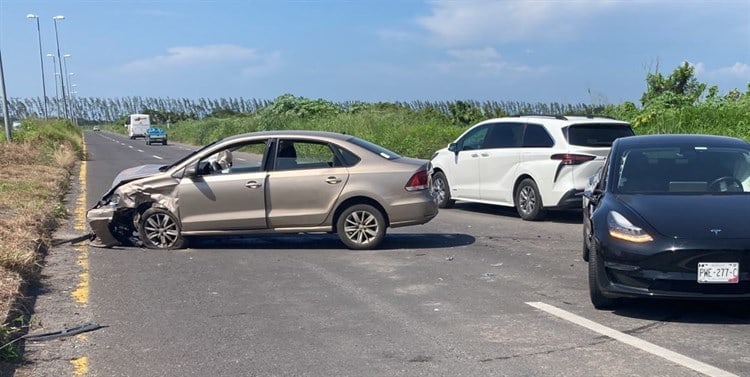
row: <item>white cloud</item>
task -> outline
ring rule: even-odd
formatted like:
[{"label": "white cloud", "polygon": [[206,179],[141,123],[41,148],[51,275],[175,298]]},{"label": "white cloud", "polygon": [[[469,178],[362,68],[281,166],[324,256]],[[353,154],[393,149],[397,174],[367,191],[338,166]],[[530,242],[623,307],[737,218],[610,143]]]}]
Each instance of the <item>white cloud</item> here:
[{"label": "white cloud", "polygon": [[263,59],[258,59],[258,63],[243,68],[241,73],[243,77],[260,77],[272,73],[277,72],[280,68],[282,64],[281,61],[281,54],[278,52],[274,52],[267,55],[262,58]]},{"label": "white cloud", "polygon": [[533,37],[565,34],[582,23],[582,19],[604,12],[621,3],[616,1],[592,0],[562,1],[526,1],[466,0],[462,1],[448,0],[435,0],[430,2],[431,14],[417,18],[416,22],[430,32],[440,44],[455,45],[492,41],[513,41],[526,40]]},{"label": "white cloud", "polygon": [[737,78],[744,79],[750,79],[750,65],[744,63],[736,62],[735,64],[729,67],[719,68],[716,72],[720,75],[724,75]]},{"label": "white cloud", "polygon": [[737,62],[730,66],[713,69],[707,69],[704,63],[698,62],[699,63],[691,64],[694,68],[695,77],[702,77],[714,79],[735,79],[750,80],[750,65],[745,63]]},{"label": "white cloud", "polygon": [[536,68],[529,66],[508,61],[494,48],[490,47],[486,47],[481,49],[451,49],[446,52],[453,59],[436,63],[436,65],[442,73],[468,73],[481,76],[496,76],[511,73],[520,73],[543,72],[547,68]]},{"label": "white cloud", "polygon": [[253,49],[235,45],[225,44],[216,45],[172,47],[167,49],[167,54],[133,61],[120,66],[118,70],[120,73],[136,75],[168,72],[179,68],[197,68],[209,66],[219,70],[226,65],[246,65],[243,71],[260,66],[270,66],[279,64],[280,54],[276,52],[268,54],[263,54]]}]

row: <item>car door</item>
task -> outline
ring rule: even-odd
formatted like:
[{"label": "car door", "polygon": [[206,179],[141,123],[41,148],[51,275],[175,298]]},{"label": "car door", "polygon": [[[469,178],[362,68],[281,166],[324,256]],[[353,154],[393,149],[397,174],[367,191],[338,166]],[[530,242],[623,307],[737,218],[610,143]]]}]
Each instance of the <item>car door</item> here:
[{"label": "car door", "polygon": [[233,145],[218,151],[200,160],[197,164],[197,176],[183,178],[177,188],[177,205],[184,232],[197,231],[242,230],[263,229],[267,227],[265,192],[268,173],[263,166],[267,140],[263,139]]},{"label": "car door", "polygon": [[269,172],[267,194],[269,228],[275,229],[282,228],[307,227],[321,226],[329,215],[349,178],[348,169],[341,164],[328,143],[322,141],[290,138],[278,140],[272,171]]},{"label": "car door", "polygon": [[468,132],[457,141],[455,146],[456,150],[453,157],[452,163],[445,166],[452,197],[457,199],[474,200],[480,200],[479,189],[479,184],[480,174],[479,167],[483,144],[489,130],[489,125],[479,125]]},{"label": "car door", "polygon": [[515,174],[520,158],[521,145],[523,134],[524,124],[519,122],[498,122],[490,125],[490,129],[480,154],[479,170],[480,184],[480,193],[482,201],[504,204],[513,204],[513,188],[515,180]]}]

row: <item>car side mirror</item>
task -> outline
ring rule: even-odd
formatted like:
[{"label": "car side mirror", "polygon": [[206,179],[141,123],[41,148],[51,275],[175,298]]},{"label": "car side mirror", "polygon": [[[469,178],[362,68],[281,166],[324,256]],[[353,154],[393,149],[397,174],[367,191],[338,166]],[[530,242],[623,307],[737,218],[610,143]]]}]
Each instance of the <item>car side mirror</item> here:
[{"label": "car side mirror", "polygon": [[594,205],[598,205],[601,199],[603,191],[601,189],[595,188],[594,189],[590,189],[584,190],[583,195],[586,198]]},{"label": "car side mirror", "polygon": [[184,173],[184,177],[191,178],[198,176],[197,168],[197,164],[193,164],[186,167]]},{"label": "car side mirror", "polygon": [[455,153],[458,153],[457,143],[450,143],[448,146],[448,150]]}]

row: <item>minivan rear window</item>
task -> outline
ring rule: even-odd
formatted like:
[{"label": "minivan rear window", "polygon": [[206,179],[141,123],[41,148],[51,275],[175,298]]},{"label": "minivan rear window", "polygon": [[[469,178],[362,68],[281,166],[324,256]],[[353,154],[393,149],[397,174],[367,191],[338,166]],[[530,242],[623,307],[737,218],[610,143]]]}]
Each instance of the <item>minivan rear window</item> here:
[{"label": "minivan rear window", "polygon": [[607,147],[611,146],[614,140],[621,137],[632,136],[635,134],[629,124],[619,124],[605,123],[601,124],[591,123],[586,124],[572,125],[568,127],[563,131],[569,144],[573,145],[591,147]]}]

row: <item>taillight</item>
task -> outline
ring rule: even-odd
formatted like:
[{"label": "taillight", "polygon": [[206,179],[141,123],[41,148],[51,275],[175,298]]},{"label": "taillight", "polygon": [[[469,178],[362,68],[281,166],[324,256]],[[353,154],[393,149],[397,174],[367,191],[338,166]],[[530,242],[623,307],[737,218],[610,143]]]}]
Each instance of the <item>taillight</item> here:
[{"label": "taillight", "polygon": [[596,156],[565,153],[563,154],[555,154],[551,156],[551,159],[556,160],[560,160],[562,165],[576,165],[581,164],[588,161],[595,160]]},{"label": "taillight", "polygon": [[412,175],[408,181],[405,187],[406,191],[415,191],[424,190],[429,188],[429,176],[426,170],[421,170]]}]

